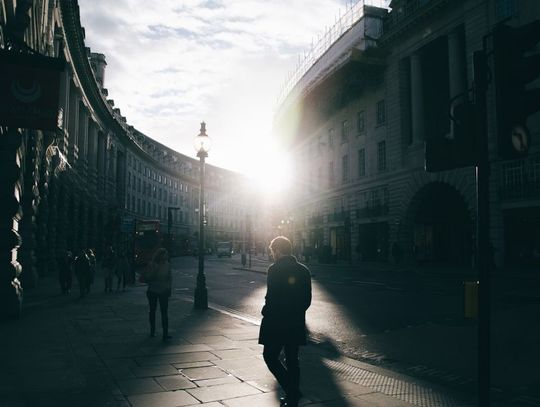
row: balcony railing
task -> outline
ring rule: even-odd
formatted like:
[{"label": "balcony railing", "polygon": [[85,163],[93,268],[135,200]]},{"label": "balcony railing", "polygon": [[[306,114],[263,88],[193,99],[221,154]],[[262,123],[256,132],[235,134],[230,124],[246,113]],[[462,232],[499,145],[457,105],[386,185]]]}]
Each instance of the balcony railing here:
[{"label": "balcony railing", "polygon": [[309,218],[308,219],[308,225],[319,225],[323,224],[323,216],[321,215],[317,215],[319,216],[313,216]]},{"label": "balcony railing", "polygon": [[516,200],[535,199],[540,198],[540,156],[534,156],[524,160],[517,160],[503,163],[501,166],[501,175],[499,187],[499,195],[501,200]]},{"label": "balcony railing", "polygon": [[385,36],[389,34],[394,30],[414,20],[418,16],[424,12],[433,9],[441,3],[447,2],[449,0],[410,0],[402,3],[399,7],[393,9],[387,16],[383,24]]},{"label": "balcony railing", "polygon": [[379,205],[362,208],[356,210],[356,214],[357,218],[363,218],[370,217],[383,216],[387,214],[388,214],[388,205],[382,204],[383,205]]},{"label": "balcony railing", "polygon": [[341,222],[345,220],[347,216],[347,212],[343,211],[339,212],[331,213],[328,215],[328,222]]}]

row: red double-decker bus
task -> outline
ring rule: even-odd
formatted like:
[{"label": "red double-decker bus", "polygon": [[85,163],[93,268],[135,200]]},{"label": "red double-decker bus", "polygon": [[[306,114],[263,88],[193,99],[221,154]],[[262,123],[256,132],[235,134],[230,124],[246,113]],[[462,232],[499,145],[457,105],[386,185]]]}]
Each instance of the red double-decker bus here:
[{"label": "red double-decker bus", "polygon": [[151,259],[153,254],[163,243],[163,237],[161,231],[160,220],[136,220],[134,242],[134,260],[135,266],[145,266]]}]

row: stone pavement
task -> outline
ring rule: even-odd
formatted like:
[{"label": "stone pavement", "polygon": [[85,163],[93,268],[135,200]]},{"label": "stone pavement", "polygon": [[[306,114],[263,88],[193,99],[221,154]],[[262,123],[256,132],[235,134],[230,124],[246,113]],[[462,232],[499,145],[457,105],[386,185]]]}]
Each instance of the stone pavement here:
[{"label": "stone pavement", "polygon": [[[39,287],[27,293],[23,319],[0,323],[0,405],[5,407],[34,406],[172,406],[238,407],[249,406],[279,406],[279,393],[275,380],[267,370],[261,355],[262,347],[257,344],[258,326],[253,322],[222,310],[195,311],[189,299],[193,290],[185,291],[185,298],[173,293],[169,311],[172,340],[166,343],[161,342],[158,317],[156,338],[148,336],[147,305],[144,286],[131,287],[125,292],[104,294],[99,280],[90,296],[78,300],[75,286],[71,296],[59,296],[55,278],[49,277],[41,281]],[[430,384],[343,357],[324,344],[310,344],[301,350],[302,390],[305,396],[300,405],[309,406],[377,406],[384,407],[411,406],[475,406],[474,402]]]}]

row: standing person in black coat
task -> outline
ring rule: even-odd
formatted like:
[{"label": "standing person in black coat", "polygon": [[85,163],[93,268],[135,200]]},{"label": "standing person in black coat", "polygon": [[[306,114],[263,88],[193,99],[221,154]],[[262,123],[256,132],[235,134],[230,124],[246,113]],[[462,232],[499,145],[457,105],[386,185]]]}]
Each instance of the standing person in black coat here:
[{"label": "standing person in black coat", "polygon": [[79,284],[80,294],[80,298],[83,298],[89,291],[90,277],[90,273],[91,273],[89,260],[84,250],[80,250],[78,255],[74,261],[74,271],[77,278]]},{"label": "standing person in black coat", "polygon": [[[305,314],[311,303],[312,296],[311,289],[311,277],[309,269],[298,261],[292,254],[292,244],[286,237],[278,236],[270,244],[269,248],[275,262],[268,268],[267,279],[267,292],[262,313],[263,317],[260,329],[259,343],[264,345],[263,357],[269,369],[287,395],[281,401],[283,406],[297,406],[301,395],[299,387],[300,378],[299,357],[298,359],[299,346],[306,344]],[[285,366],[280,362],[279,357],[283,349],[285,353]]]}]

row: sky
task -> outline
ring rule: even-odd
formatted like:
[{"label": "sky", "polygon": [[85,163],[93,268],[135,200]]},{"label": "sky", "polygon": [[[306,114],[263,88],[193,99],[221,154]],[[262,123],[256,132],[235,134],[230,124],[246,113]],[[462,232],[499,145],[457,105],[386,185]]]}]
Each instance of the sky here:
[{"label": "sky", "polygon": [[207,163],[247,174],[258,172],[266,176],[264,168],[279,160],[279,145],[272,136],[272,122],[279,92],[289,72],[293,70],[301,55],[309,49],[311,43],[344,12],[351,0],[163,0],[152,2],[145,0],[79,0],[81,19],[86,35],[85,42],[92,50],[106,55],[105,87],[127,122],[148,136],[181,153],[196,158],[192,140],[198,135],[201,121],[205,121],[212,144]]}]

